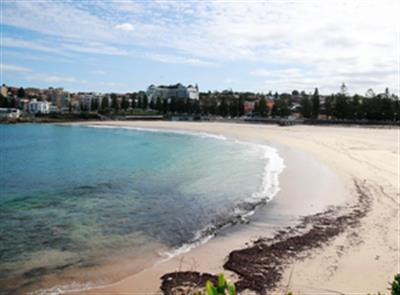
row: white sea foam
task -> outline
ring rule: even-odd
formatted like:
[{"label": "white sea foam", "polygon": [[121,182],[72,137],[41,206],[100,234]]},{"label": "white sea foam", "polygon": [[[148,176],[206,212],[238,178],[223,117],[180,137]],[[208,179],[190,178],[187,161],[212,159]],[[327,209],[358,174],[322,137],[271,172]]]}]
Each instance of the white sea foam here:
[{"label": "white sea foam", "polygon": [[50,288],[48,288],[42,289],[27,293],[27,294],[32,295],[56,295],[68,293],[73,292],[80,292],[97,288],[100,288],[104,285],[102,284],[90,282],[84,283],[72,282],[70,283],[61,285],[57,285]]},{"label": "white sea foam", "polygon": [[120,129],[133,130],[146,132],[165,133],[170,133],[184,135],[198,136],[202,137],[219,139],[222,140],[228,140],[226,139],[228,138],[223,135],[214,134],[203,132],[194,132],[183,130],[172,129],[162,128],[148,128],[124,126],[101,125],[97,125],[90,124],[86,125],[81,125],[84,126],[96,128],[118,129]]}]

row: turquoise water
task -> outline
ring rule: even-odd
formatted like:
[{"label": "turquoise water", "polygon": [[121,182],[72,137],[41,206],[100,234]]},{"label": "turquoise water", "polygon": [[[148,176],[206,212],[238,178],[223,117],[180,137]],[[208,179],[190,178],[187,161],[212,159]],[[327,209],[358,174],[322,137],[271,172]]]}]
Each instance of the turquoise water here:
[{"label": "turquoise water", "polygon": [[254,209],[254,204],[267,198],[273,178],[266,178],[266,165],[274,160],[275,155],[261,146],[240,143],[220,137],[169,132],[156,132],[119,128],[99,128],[80,126],[28,125],[0,125],[0,153],[1,157],[0,186],[0,289],[8,293],[17,292],[56,272],[59,278],[70,269],[97,266],[110,260],[129,254],[138,258],[152,252],[162,257],[183,246],[197,241],[211,234],[220,227],[236,220],[242,215]]}]

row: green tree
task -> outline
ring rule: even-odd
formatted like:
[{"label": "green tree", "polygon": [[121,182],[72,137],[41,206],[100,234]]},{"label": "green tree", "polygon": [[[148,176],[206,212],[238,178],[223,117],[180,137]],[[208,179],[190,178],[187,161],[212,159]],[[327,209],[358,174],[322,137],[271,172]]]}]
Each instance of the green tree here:
[{"label": "green tree", "polygon": [[394,98],[393,97],[392,102],[394,113],[394,119],[395,121],[399,121],[400,119],[400,107],[399,98]]},{"label": "green tree", "polygon": [[325,113],[328,119],[330,119],[332,117],[333,113],[333,107],[334,99],[334,95],[333,95],[326,97],[324,107]]},{"label": "green tree", "polygon": [[200,114],[201,112],[200,104],[199,100],[195,100],[193,103],[192,108],[192,113],[195,114]]},{"label": "green tree", "polygon": [[150,100],[149,108],[153,110],[155,109],[155,104],[153,99]]},{"label": "green tree", "polygon": [[382,112],[383,114],[382,107],[381,99],[380,97],[375,95],[376,96],[371,97],[367,97],[364,102],[365,104],[365,108],[366,118],[369,120],[381,120],[382,118]]},{"label": "green tree", "polygon": [[341,92],[335,96],[334,110],[333,112],[335,117],[339,119],[344,119],[348,118],[349,110],[349,102],[348,97]]},{"label": "green tree", "polygon": [[300,114],[305,118],[310,118],[312,115],[312,104],[308,96],[307,95],[303,95],[300,102]]},{"label": "green tree", "polygon": [[186,99],[186,100],[184,108],[184,112],[188,114],[191,114],[192,112],[192,108],[193,104],[191,100],[190,99]]},{"label": "green tree", "polygon": [[121,108],[126,111],[129,107],[129,103],[128,99],[124,96],[123,96],[121,104]]},{"label": "green tree", "polygon": [[258,111],[260,115],[264,117],[268,115],[268,108],[266,104],[266,100],[265,97],[261,97],[260,101],[259,99],[259,104]]},{"label": "green tree", "polygon": [[156,108],[160,113],[163,112],[163,102],[161,98],[162,97],[157,97],[156,104]]},{"label": "green tree", "polygon": [[314,95],[313,93],[312,100],[312,106],[311,115],[314,119],[318,118],[318,116],[320,112],[320,98],[318,90],[318,88],[315,88]]},{"label": "green tree", "polygon": [[144,111],[145,110],[148,108],[148,98],[146,94],[144,93],[143,92],[141,99],[141,107]]},{"label": "green tree", "polygon": [[259,101],[255,101],[254,103],[253,114],[259,115],[260,113],[260,106]]},{"label": "green tree", "polygon": [[106,96],[105,95],[102,99],[101,105],[101,109],[103,112],[107,110],[109,107],[109,98]]},{"label": "green tree", "polygon": [[20,98],[24,98],[25,96],[25,91],[23,87],[20,87],[17,92],[17,97]]},{"label": "green tree", "polygon": [[186,103],[184,99],[180,98],[176,100],[176,111],[179,113],[185,113],[186,111]]},{"label": "green tree", "polygon": [[274,100],[274,103],[271,110],[271,115],[273,118],[279,115],[278,114],[277,100]]},{"label": "green tree", "polygon": [[281,94],[276,102],[277,106],[277,112],[280,117],[286,117],[290,115],[291,113],[290,106],[291,102],[288,97],[287,97],[282,94]]},{"label": "green tree", "polygon": [[245,110],[244,105],[245,101],[242,95],[240,95],[239,100],[239,116],[243,116],[245,112]]},{"label": "green tree", "polygon": [[347,96],[348,94],[347,87],[344,82],[343,82],[340,88],[340,94],[344,95],[342,96]]},{"label": "green tree", "polygon": [[1,94],[0,95],[0,107],[4,107],[4,108],[8,107],[8,99],[4,96]]},{"label": "green tree", "polygon": [[173,96],[170,100],[169,106],[170,112],[174,113],[177,112],[177,99],[174,97]]},{"label": "green tree", "polygon": [[16,108],[17,106],[17,101],[13,96],[9,102],[9,107],[12,108]]},{"label": "green tree", "polygon": [[111,99],[111,108],[116,112],[118,112],[119,108],[118,102],[117,99],[117,95],[114,93],[113,93],[110,95]]},{"label": "green tree", "polygon": [[391,295],[400,295],[400,274],[396,274],[398,275],[395,275],[394,280],[390,285],[391,289]]},{"label": "green tree", "polygon": [[208,113],[212,114],[213,115],[217,115],[218,113],[218,108],[219,110],[218,106],[217,101],[214,97],[212,98],[211,98],[208,108]]},{"label": "green tree", "polygon": [[98,109],[98,100],[96,99],[91,99],[91,103],[90,108],[91,111],[97,111]]},{"label": "green tree", "polygon": [[235,117],[239,116],[239,101],[235,98],[234,97],[229,105],[229,113],[231,117]]},{"label": "green tree", "polygon": [[348,118],[351,119],[362,119],[363,115],[363,112],[361,102],[361,98],[359,95],[355,94],[351,99],[351,101],[349,105],[349,109]]},{"label": "green tree", "polygon": [[385,120],[394,120],[394,116],[395,112],[394,107],[395,106],[393,102],[392,103],[392,99],[385,95],[382,99],[381,97],[381,104],[382,118]]},{"label": "green tree", "polygon": [[227,103],[225,98],[222,98],[222,99],[219,106],[218,107],[218,114],[221,116],[225,117],[227,116],[229,111],[229,107]]},{"label": "green tree", "polygon": [[167,99],[163,99],[163,113],[166,114],[169,112],[169,106],[168,101]]}]

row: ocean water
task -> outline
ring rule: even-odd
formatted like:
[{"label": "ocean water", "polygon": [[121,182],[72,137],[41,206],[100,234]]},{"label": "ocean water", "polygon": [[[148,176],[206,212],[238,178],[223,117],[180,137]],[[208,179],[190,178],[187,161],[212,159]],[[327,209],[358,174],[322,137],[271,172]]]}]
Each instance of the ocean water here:
[{"label": "ocean water", "polygon": [[[278,175],[283,168],[283,162],[275,150],[267,146],[240,142],[220,136],[184,132],[91,126],[27,125],[0,125],[0,291],[6,294],[19,293],[23,291],[52,290],[69,286],[106,283],[118,277],[108,273],[102,266],[113,264],[128,272],[139,270],[150,262],[169,257],[207,240],[220,228],[242,220],[260,204],[270,200],[279,188]],[[94,277],[98,278],[99,269],[103,275],[103,281],[92,281]]]}]

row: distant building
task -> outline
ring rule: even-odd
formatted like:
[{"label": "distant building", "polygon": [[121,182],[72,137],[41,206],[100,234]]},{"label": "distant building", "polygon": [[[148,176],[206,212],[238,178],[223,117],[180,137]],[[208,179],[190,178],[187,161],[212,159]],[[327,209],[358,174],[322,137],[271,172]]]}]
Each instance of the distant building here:
[{"label": "distant building", "polygon": [[20,116],[20,110],[16,108],[0,108],[0,118],[15,119],[19,118]]},{"label": "distant building", "polygon": [[92,109],[91,109],[94,102],[99,107],[101,104],[101,96],[93,92],[89,92],[91,93],[78,93],[79,97],[80,104],[80,108],[83,110],[92,111]]},{"label": "distant building", "polygon": [[255,107],[255,101],[245,101],[244,104],[244,112],[245,114],[249,114],[253,112]]},{"label": "distant building", "polygon": [[273,99],[269,98],[266,99],[266,104],[269,110],[273,110],[272,109],[275,103]]},{"label": "distant building", "polygon": [[68,92],[64,91],[64,89],[62,88],[54,88],[50,87],[48,90],[48,95],[51,101],[52,105],[56,106],[60,111],[65,108],[68,108],[70,99],[70,96]]},{"label": "distant building", "polygon": [[1,87],[1,93],[0,91],[1,95],[3,95],[5,97],[9,96],[8,95],[8,89],[6,85],[4,83]]},{"label": "distant building", "polygon": [[26,99],[19,99],[18,106],[23,112],[29,112],[29,104],[30,100],[25,98]]},{"label": "distant building", "polygon": [[199,90],[197,85],[194,86],[190,85],[186,87],[180,83],[179,84],[164,86],[166,85],[158,85],[160,86],[150,85],[148,88],[146,93],[149,100],[150,101],[156,102],[157,98],[167,99],[171,98],[186,99],[199,100]]},{"label": "distant building", "polygon": [[45,101],[37,101],[36,99],[32,99],[29,103],[28,108],[29,113],[36,114],[48,114],[50,111],[50,106],[49,102]]}]

